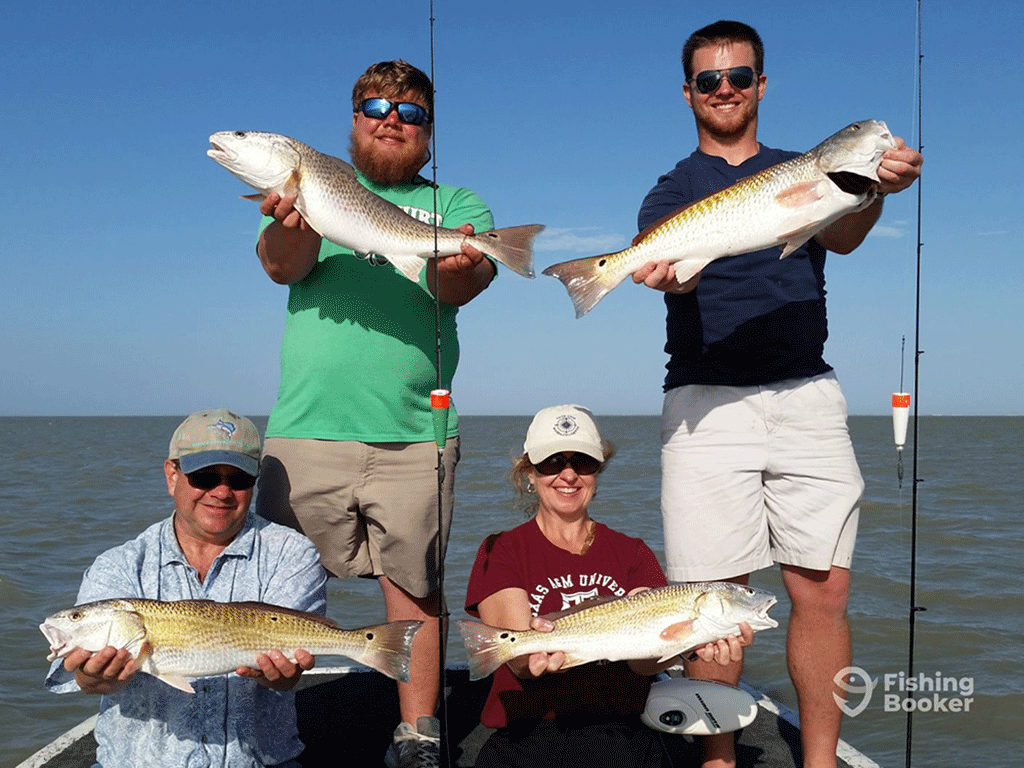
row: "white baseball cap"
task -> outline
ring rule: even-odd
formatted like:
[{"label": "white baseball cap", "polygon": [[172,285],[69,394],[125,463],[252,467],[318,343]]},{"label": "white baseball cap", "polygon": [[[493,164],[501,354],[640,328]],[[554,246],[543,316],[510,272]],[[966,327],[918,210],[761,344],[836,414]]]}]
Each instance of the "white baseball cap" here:
[{"label": "white baseball cap", "polygon": [[591,412],[583,406],[567,404],[545,408],[536,414],[528,430],[524,445],[524,451],[532,463],[536,464],[557,453],[568,451],[584,453],[604,462],[604,454],[601,438]]}]

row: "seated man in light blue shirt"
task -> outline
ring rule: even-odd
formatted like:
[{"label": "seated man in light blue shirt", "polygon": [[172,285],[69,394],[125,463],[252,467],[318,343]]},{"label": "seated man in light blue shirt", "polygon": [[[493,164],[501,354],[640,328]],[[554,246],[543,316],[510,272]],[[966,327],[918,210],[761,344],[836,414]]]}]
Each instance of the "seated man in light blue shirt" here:
[{"label": "seated man in light blue shirt", "polygon": [[[174,514],[150,527],[135,539],[101,554],[85,572],[76,604],[121,597],[137,597],[161,600],[206,599],[224,602],[257,601],[322,615],[326,608],[326,575],[314,545],[298,532],[263,520],[249,511],[261,453],[259,433],[251,421],[223,409],[193,413],[175,431],[164,466],[169,493],[174,499]],[[303,671],[313,667],[314,657],[300,649],[293,663],[278,650],[256,656],[251,667],[194,682],[195,695],[177,690],[147,674],[136,674],[137,662],[126,650],[107,647],[95,653],[79,649],[54,662],[45,685],[59,694],[79,690],[102,695],[96,728],[97,760],[103,768],[155,765],[194,766],[290,766],[303,750],[297,728],[293,689]]]}]

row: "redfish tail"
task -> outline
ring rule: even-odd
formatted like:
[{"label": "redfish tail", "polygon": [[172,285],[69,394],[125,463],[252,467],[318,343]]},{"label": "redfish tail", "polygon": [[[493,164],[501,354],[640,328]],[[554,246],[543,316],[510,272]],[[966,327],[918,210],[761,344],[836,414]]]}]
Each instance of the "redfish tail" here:
[{"label": "redfish tail", "polygon": [[524,225],[520,226],[492,230],[476,234],[471,239],[472,244],[481,251],[491,256],[520,275],[530,278],[534,276],[532,260],[533,239],[544,229],[544,225]]},{"label": "redfish tail", "polygon": [[471,681],[481,679],[488,676],[512,657],[507,643],[502,636],[507,636],[511,631],[492,627],[477,621],[459,620],[457,624],[467,655]]},{"label": "redfish tail", "polygon": [[551,266],[543,270],[543,274],[555,277],[565,285],[576,311],[576,317],[580,318],[596,305],[601,298],[613,289],[623,280],[627,273],[616,274],[609,258],[617,254],[605,254],[596,256],[562,262]]},{"label": "redfish tail", "polygon": [[422,622],[409,620],[389,622],[384,624],[366,627],[358,630],[366,640],[363,651],[351,657],[356,661],[372,668],[391,678],[407,683],[409,679],[410,651],[413,639]]}]

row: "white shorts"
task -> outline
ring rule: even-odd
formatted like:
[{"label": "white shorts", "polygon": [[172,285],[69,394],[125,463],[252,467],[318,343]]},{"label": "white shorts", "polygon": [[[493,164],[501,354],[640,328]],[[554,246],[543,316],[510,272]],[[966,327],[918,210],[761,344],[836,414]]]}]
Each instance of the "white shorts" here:
[{"label": "white shorts", "polygon": [[662,508],[668,579],[675,581],[717,580],[747,574],[777,562],[826,572],[832,565],[849,568],[852,559],[863,483],[846,426],[847,406],[835,375],[831,372],[809,379],[794,379],[761,386],[686,385],[668,391],[664,401],[662,428]]}]

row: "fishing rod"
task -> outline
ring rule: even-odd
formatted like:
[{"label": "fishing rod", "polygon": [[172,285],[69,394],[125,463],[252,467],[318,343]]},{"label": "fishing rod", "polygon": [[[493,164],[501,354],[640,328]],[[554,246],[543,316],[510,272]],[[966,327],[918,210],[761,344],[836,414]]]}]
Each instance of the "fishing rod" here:
[{"label": "fishing rod", "polygon": [[433,289],[434,299],[436,387],[430,395],[435,441],[437,449],[437,510],[438,540],[436,552],[436,561],[438,605],[437,614],[438,625],[439,697],[438,715],[441,759],[444,766],[450,766],[448,739],[446,695],[446,628],[448,616],[444,594],[444,532],[443,491],[445,479],[444,452],[446,442],[450,399],[449,390],[442,388],[441,369],[441,332],[438,261],[439,257],[438,236],[439,219],[438,212],[436,92],[435,81],[434,1],[429,0],[429,15],[430,79],[433,92],[433,113],[431,117],[431,163],[433,199],[434,271]]},{"label": "fishing rod", "polygon": [[[917,519],[918,497],[918,434],[920,358],[923,353],[920,346],[921,263],[922,239],[922,179],[917,179],[917,231],[916,254],[915,315],[914,392],[911,510],[911,541],[908,650],[908,679],[912,679],[914,674],[914,649],[916,614],[926,609],[916,604]],[[917,34],[917,106],[918,152],[923,153],[922,100],[923,60],[922,35],[922,0],[917,0],[916,30]],[[910,768],[912,759],[914,705],[907,710],[905,766]],[[909,691],[909,696],[912,701],[915,692]]]}]

